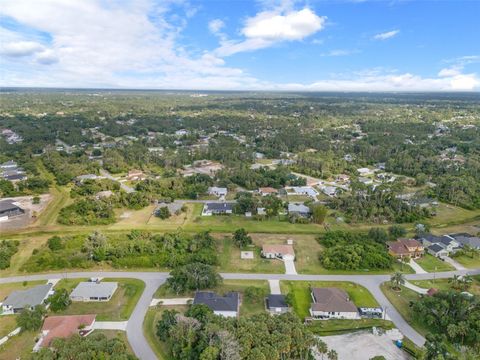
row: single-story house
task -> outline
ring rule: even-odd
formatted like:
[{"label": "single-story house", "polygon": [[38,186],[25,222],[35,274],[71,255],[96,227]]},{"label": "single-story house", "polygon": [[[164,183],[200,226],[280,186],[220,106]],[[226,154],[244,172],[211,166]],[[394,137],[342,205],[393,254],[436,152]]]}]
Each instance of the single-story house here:
[{"label": "single-story house", "polygon": [[211,202],[213,203],[205,203],[202,212],[202,216],[221,215],[228,214],[232,214],[233,212],[234,203],[232,202],[223,202],[215,203]]},{"label": "single-story house", "polygon": [[262,187],[258,189],[258,193],[263,196],[271,195],[275,195],[278,194],[278,190],[274,188],[270,187]]},{"label": "single-story house", "polygon": [[155,213],[157,213],[160,209],[161,208],[166,207],[169,211],[170,214],[178,214],[181,212],[183,205],[183,203],[179,202],[164,203],[162,202],[161,204],[160,202],[154,212]]},{"label": "single-story house", "polygon": [[359,176],[358,181],[364,184],[365,185],[372,185],[373,183],[373,179],[365,177],[360,177]]},{"label": "single-story house", "polygon": [[304,195],[309,196],[314,198],[319,195],[318,191],[313,188],[314,187],[308,186],[293,186],[288,188],[289,189],[293,190],[293,192],[297,195]]},{"label": "single-story house", "polygon": [[113,194],[114,193],[110,190],[106,190],[95,193],[95,197],[98,199],[103,199],[110,198]]},{"label": "single-story house", "polygon": [[304,217],[309,217],[311,213],[311,209],[307,206],[301,203],[289,203],[288,206],[288,213],[291,215],[296,215]]},{"label": "single-story house", "polygon": [[266,307],[268,311],[272,314],[281,314],[289,311],[289,308],[284,295],[278,294],[270,294],[266,299]]},{"label": "single-story house", "polygon": [[237,317],[239,313],[240,297],[238,292],[230,292],[222,296],[215,294],[217,293],[206,291],[197,291],[193,301],[193,305],[203,304],[209,307],[216,315],[220,315],[226,317]]},{"label": "single-story house", "polygon": [[414,239],[401,238],[396,241],[387,242],[388,249],[390,254],[395,257],[398,258],[408,257],[413,258],[417,258],[421,257],[424,253],[425,248],[420,242]]},{"label": "single-story house", "polygon": [[91,302],[96,301],[109,301],[112,297],[118,287],[118,282],[95,282],[80,282],[72,292],[70,295],[70,299],[73,301]]},{"label": "single-story house", "polygon": [[3,174],[3,179],[8,181],[15,182],[19,181],[23,181],[27,179],[27,177],[24,173],[16,172],[10,172],[5,174]]},{"label": "single-story house", "polygon": [[344,174],[340,174],[336,176],[336,181],[340,183],[346,183],[350,181],[350,177],[348,175]]},{"label": "single-story house", "polygon": [[292,245],[287,244],[283,244],[275,245],[263,244],[261,253],[262,257],[270,259],[295,259],[295,253]]},{"label": "single-story house", "polygon": [[313,304],[311,302],[310,313],[313,318],[320,319],[358,319],[360,318],[358,310],[354,303],[350,300],[348,295],[344,290],[337,288],[312,288],[311,293]]},{"label": "single-story house", "polygon": [[374,170],[367,168],[358,168],[357,171],[361,176],[366,176],[374,174]]},{"label": "single-story house", "polygon": [[85,181],[86,180],[95,180],[101,178],[98,175],[94,174],[83,174],[85,175],[80,175],[75,178],[75,179],[77,183],[81,183]]},{"label": "single-story house", "polygon": [[449,251],[446,248],[442,243],[435,243],[427,247],[427,249],[428,253],[436,257],[440,257],[438,258],[444,257],[449,255]]},{"label": "single-story house", "polygon": [[465,247],[463,246],[468,246],[475,249],[479,249],[480,251],[480,237],[471,235],[467,233],[456,233],[458,234],[453,234],[447,235],[450,237],[454,239],[460,246]]},{"label": "single-story house", "polygon": [[144,180],[145,178],[143,171],[135,169],[128,171],[127,178],[127,179],[131,181],[138,180]]},{"label": "single-story house", "polygon": [[16,205],[14,201],[10,200],[2,200],[4,201],[0,201],[0,221],[5,221],[13,217],[24,214],[25,212],[23,209]]},{"label": "single-story house", "polygon": [[91,331],[92,333],[96,315],[71,315],[67,316],[50,316],[46,317],[41,330],[40,340],[35,344],[34,351],[38,351],[42,347],[49,347],[52,341],[56,338],[67,338],[75,334],[79,334],[81,336],[87,336]]},{"label": "single-story house", "polygon": [[436,236],[431,234],[426,234],[421,237],[422,242],[425,246],[429,247],[432,245],[437,244],[441,246],[447,253],[447,255],[460,249],[461,245],[455,238],[447,235],[440,236]]},{"label": "single-story house", "polygon": [[321,186],[321,191],[328,196],[332,197],[336,196],[337,192],[337,188],[334,186],[323,186],[322,188]]},{"label": "single-story house", "polygon": [[264,208],[258,207],[257,210],[257,215],[261,215],[262,216],[267,214],[266,211],[266,209]]},{"label": "single-story house", "polygon": [[7,315],[17,313],[21,311],[26,308],[32,309],[38,305],[44,304],[46,299],[53,294],[52,284],[45,284],[43,285],[39,285],[23,290],[18,290],[14,291],[5,299],[1,305],[2,307],[2,315]]},{"label": "single-story house", "polygon": [[18,167],[18,165],[15,161],[11,160],[10,160],[1,164],[0,163],[0,168],[3,169],[13,169]]},{"label": "single-story house", "polygon": [[228,192],[227,188],[223,187],[209,187],[208,190],[208,194],[220,197],[224,197],[226,196]]}]

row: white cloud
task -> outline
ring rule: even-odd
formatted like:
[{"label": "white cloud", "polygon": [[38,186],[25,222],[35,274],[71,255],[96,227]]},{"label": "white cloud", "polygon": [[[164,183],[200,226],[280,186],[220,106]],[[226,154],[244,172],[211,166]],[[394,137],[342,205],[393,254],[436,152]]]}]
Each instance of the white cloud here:
[{"label": "white cloud", "polygon": [[211,20],[208,24],[209,31],[214,34],[217,34],[224,28],[225,24],[221,19],[213,19],[215,20]]},{"label": "white cloud", "polygon": [[37,52],[42,50],[43,48],[42,44],[32,41],[19,41],[15,42],[10,42],[3,44],[0,48],[0,53],[7,56],[16,57],[21,57],[33,55]]},{"label": "white cloud", "polygon": [[376,40],[386,40],[391,38],[399,34],[400,30],[394,30],[386,32],[385,32],[374,35],[373,39],[374,38]]},{"label": "white cloud", "polygon": [[290,10],[285,11],[283,7],[268,11],[264,11],[257,14],[253,17],[248,18],[240,32],[246,38],[243,40],[224,40],[216,51],[219,56],[228,56],[239,52],[250,51],[268,47],[280,42],[287,41],[298,41],[316,33],[324,28],[327,17],[322,17],[315,14],[311,9],[307,8],[298,11]]},{"label": "white cloud", "polygon": [[354,54],[360,52],[357,50],[339,49],[335,49],[321,54],[321,56],[326,57],[333,57],[346,56]]}]

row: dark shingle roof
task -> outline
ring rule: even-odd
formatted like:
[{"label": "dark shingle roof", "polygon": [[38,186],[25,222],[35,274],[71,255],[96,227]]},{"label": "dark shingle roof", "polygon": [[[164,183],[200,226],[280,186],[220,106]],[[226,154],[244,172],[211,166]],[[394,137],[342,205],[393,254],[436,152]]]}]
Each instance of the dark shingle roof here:
[{"label": "dark shingle roof", "polygon": [[4,212],[5,211],[9,211],[13,210],[20,209],[17,205],[13,204],[13,201],[11,200],[2,200],[4,201],[0,201],[0,211]]},{"label": "dark shingle roof", "polygon": [[276,294],[270,294],[267,298],[267,307],[270,308],[287,308],[288,306],[286,302],[285,297],[284,295]]},{"label": "dark shingle roof", "polygon": [[234,203],[228,202],[224,202],[220,203],[206,203],[208,210],[217,211],[224,211],[233,210]]},{"label": "dark shingle roof", "polygon": [[239,292],[229,292],[224,296],[220,296],[213,292],[209,292],[197,291],[195,295],[193,303],[194,305],[201,304],[207,305],[211,310],[216,311],[237,311],[239,303]]},{"label": "dark shingle roof", "polygon": [[441,252],[439,251],[445,250],[443,249],[445,248],[440,245],[436,243],[432,245],[427,249],[431,249],[430,250],[435,252],[436,253]]}]

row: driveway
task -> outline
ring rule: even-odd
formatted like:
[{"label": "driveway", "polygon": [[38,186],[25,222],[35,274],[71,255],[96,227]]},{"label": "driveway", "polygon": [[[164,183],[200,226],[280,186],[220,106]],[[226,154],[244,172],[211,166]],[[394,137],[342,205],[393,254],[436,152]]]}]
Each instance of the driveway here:
[{"label": "driveway", "polygon": [[163,306],[168,306],[183,305],[187,305],[188,303],[193,301],[193,298],[174,298],[172,299],[152,299],[150,306],[162,305]]},{"label": "driveway", "polygon": [[404,286],[420,294],[426,294],[428,290],[429,289],[422,288],[415,285],[407,281],[405,281]]},{"label": "driveway", "polygon": [[127,326],[128,321],[95,321],[93,328],[97,330],[118,330],[125,331]]},{"label": "driveway", "polygon": [[428,273],[425,270],[412,259],[411,258],[409,264],[415,272],[417,274],[423,274]]},{"label": "driveway", "polygon": [[273,294],[281,294],[280,285],[280,281],[278,280],[268,280],[270,288],[270,293]]},{"label": "driveway", "polygon": [[446,256],[442,258],[443,260],[451,265],[457,270],[466,270],[466,268],[462,265],[453,259],[447,256]]},{"label": "driveway", "polygon": [[297,273],[295,266],[295,263],[293,259],[284,259],[285,269],[285,273],[287,274],[296,275]]},{"label": "driveway", "polygon": [[107,171],[103,169],[100,169],[100,174],[106,178],[119,183],[121,188],[126,192],[129,193],[135,192],[135,190],[131,187],[130,187],[123,183],[119,181],[118,180],[118,179],[114,177]]}]

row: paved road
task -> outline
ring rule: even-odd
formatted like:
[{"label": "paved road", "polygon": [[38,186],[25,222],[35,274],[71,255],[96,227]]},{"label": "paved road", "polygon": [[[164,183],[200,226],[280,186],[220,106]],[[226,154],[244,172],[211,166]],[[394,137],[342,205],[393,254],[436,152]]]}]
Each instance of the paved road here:
[{"label": "paved road", "polygon": [[[221,273],[223,279],[242,280],[276,280],[311,281],[349,281],[357,283],[367,288],[382,307],[386,309],[388,316],[401,332],[419,346],[424,345],[425,339],[410,326],[401,316],[380,290],[380,284],[390,279],[390,275],[297,275],[289,274]],[[114,278],[135,278],[144,281],[146,285],[145,289],[134,310],[127,324],[127,337],[134,352],[141,360],[155,360],[156,356],[150,347],[142,331],[144,318],[156,289],[166,281],[169,273],[155,272],[76,272],[67,274],[67,278],[103,277]],[[448,278],[456,274],[461,275],[469,274],[474,275],[480,274],[480,269],[465,271],[455,271],[439,273],[415,274],[406,275],[406,280],[426,280],[434,278]],[[65,273],[50,274],[44,274],[19,276],[4,278],[0,278],[0,284],[6,283],[41,280],[46,280],[56,278],[65,278]]]},{"label": "paved road", "polygon": [[100,174],[106,178],[119,183],[121,188],[126,192],[128,193],[135,192],[135,190],[127,185],[121,182],[116,178],[112,176],[109,172],[103,169],[100,169]]}]

